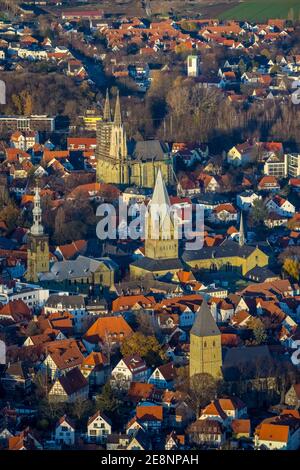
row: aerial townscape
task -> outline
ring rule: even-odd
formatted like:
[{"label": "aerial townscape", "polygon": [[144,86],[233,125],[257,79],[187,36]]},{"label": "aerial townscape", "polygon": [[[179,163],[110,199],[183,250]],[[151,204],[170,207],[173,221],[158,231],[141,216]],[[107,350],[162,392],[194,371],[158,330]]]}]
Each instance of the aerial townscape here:
[{"label": "aerial townscape", "polygon": [[239,1],[199,0],[0,0],[0,450],[167,451],[234,450],[300,450],[300,1],[290,0]]}]

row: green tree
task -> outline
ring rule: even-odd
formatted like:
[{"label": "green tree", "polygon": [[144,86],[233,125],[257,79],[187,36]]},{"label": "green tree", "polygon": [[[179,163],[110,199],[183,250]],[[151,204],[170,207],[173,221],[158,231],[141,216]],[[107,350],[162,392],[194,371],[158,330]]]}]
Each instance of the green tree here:
[{"label": "green tree", "polygon": [[109,382],[108,382],[103,386],[102,390],[101,394],[100,394],[96,396],[96,409],[103,412],[109,416],[110,418],[117,411],[119,402],[115,395],[113,390]]},{"label": "green tree", "polygon": [[123,356],[137,354],[143,358],[149,366],[156,366],[161,364],[166,358],[164,353],[160,344],[154,336],[146,336],[140,332],[136,332],[124,340],[121,346],[121,352]]},{"label": "green tree", "polygon": [[251,212],[251,219],[252,223],[254,226],[263,224],[268,214],[268,212],[264,202],[262,199],[256,199],[253,204],[253,206]]}]

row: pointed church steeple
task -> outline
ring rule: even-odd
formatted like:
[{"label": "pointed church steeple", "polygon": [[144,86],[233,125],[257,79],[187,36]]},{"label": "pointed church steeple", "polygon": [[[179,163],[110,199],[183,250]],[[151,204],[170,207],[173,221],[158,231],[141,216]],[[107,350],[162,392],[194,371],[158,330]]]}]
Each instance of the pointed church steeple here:
[{"label": "pointed church steeple", "polygon": [[150,204],[170,206],[170,201],[168,193],[160,168],[159,168],[157,173],[155,185],[153,195]]},{"label": "pointed church steeple", "polygon": [[220,335],[220,331],[213,317],[210,309],[205,299],[203,299],[202,303],[200,308],[196,314],[195,320],[193,326],[191,330],[191,334],[200,337],[213,336]]},{"label": "pointed church steeple", "polygon": [[107,87],[106,92],[106,96],[104,108],[103,117],[104,121],[111,122],[111,110],[110,105],[109,92]]},{"label": "pointed church steeple", "polygon": [[147,211],[145,219],[146,234],[145,239],[145,256],[152,259],[178,259],[178,239],[176,229],[178,228],[174,222],[174,214],[172,213],[170,201],[166,186],[160,169],[158,169],[153,195],[151,200],[147,207]]},{"label": "pointed church steeple", "polygon": [[241,247],[244,246],[245,242],[245,234],[244,225],[243,216],[243,212],[241,211],[240,219],[239,236],[239,244]]},{"label": "pointed church steeple", "polygon": [[119,92],[118,90],[117,95],[115,107],[114,120],[114,124],[119,127],[121,127],[122,123],[121,110],[120,101]]}]

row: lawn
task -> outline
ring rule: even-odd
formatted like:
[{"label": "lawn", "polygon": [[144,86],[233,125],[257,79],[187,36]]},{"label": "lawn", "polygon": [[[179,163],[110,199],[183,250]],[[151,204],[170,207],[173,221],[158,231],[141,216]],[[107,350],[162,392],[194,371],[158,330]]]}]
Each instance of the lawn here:
[{"label": "lawn", "polygon": [[226,10],[219,15],[221,19],[229,19],[255,21],[264,21],[271,18],[286,18],[293,13],[293,19],[300,19],[300,0],[245,0],[242,3]]}]

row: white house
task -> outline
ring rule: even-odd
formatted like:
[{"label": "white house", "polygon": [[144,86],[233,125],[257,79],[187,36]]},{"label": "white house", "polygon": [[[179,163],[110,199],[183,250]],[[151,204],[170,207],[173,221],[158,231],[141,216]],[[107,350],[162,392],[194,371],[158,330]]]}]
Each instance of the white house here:
[{"label": "white house", "polygon": [[173,363],[168,363],[166,364],[156,368],[151,375],[148,381],[148,383],[150,383],[154,384],[156,388],[163,389],[169,389],[169,390],[173,388],[174,381],[176,377],[176,373],[175,368]]},{"label": "white house", "polygon": [[212,212],[209,217],[210,220],[215,223],[221,223],[236,222],[238,217],[238,215],[237,211],[232,204],[228,203],[229,204],[221,204],[214,208]]},{"label": "white house", "polygon": [[184,327],[191,327],[194,323],[195,317],[195,313],[188,307],[186,307],[181,313],[179,317],[179,325],[181,328]]},{"label": "white house", "polygon": [[261,199],[261,196],[257,195],[255,192],[251,191],[246,191],[237,195],[237,205],[240,209],[244,211],[248,211],[252,206],[253,208],[254,201],[258,199]]},{"label": "white house", "polygon": [[73,446],[75,442],[75,427],[71,420],[65,415],[61,417],[56,426],[55,431],[55,441],[57,444],[69,446]]},{"label": "white house", "polygon": [[144,360],[140,356],[136,355],[128,356],[121,359],[114,369],[112,370],[111,377],[111,382],[112,386],[117,386],[123,388],[129,388],[131,382],[146,382],[149,376],[149,370]]},{"label": "white house", "polygon": [[266,206],[269,211],[270,212],[274,212],[278,215],[282,216],[291,217],[295,214],[295,206],[286,199],[278,195],[276,195],[266,203]]},{"label": "white house", "polygon": [[247,416],[247,408],[245,404],[241,400],[236,397],[230,398],[222,398],[214,400],[202,410],[199,420],[207,419],[211,419],[216,420],[225,425],[229,425],[231,421],[235,419],[239,419]]},{"label": "white house", "polygon": [[111,427],[112,429],[111,421],[104,414],[99,411],[97,411],[95,415],[94,415],[88,420],[87,429],[87,436],[88,442],[93,443],[97,443],[102,444],[106,442],[107,436],[111,434]]},{"label": "white house", "polygon": [[271,450],[298,450],[300,443],[300,426],[294,427],[288,425],[284,425],[268,423],[262,423],[257,429],[255,433],[255,438],[254,440],[256,448],[261,448]]}]

